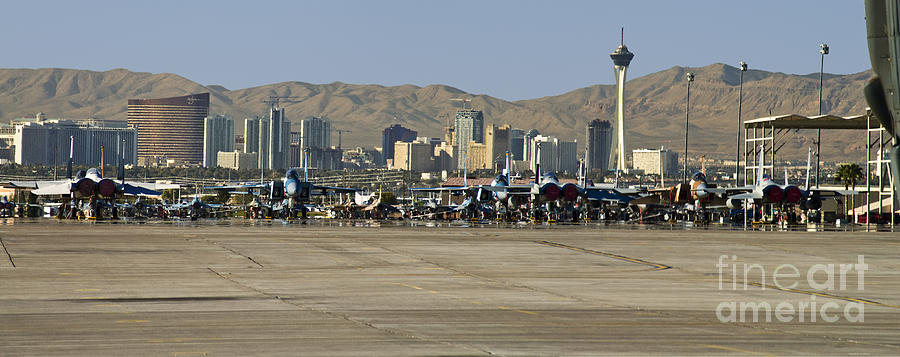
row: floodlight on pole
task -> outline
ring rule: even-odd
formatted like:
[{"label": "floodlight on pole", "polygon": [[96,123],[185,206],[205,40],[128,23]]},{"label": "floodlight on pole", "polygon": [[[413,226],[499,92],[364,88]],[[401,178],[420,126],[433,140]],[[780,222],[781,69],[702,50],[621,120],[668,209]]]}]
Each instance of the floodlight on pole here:
[{"label": "floodlight on pole", "polygon": [[683,182],[687,182],[688,173],[687,168],[688,141],[689,125],[689,114],[690,92],[691,84],[694,80],[694,73],[688,72],[685,76],[687,83],[687,92],[685,112],[685,137],[684,141],[683,176]]},{"label": "floodlight on pole", "polygon": [[[821,56],[820,69],[819,98],[818,115],[822,115],[823,80],[824,66],[824,59],[825,55],[829,54],[829,47],[827,44],[821,43],[819,52]],[[820,166],[821,142],[821,129],[817,129],[816,150],[816,167],[815,182],[816,188],[819,188]]]},{"label": "floodlight on pole", "polygon": [[747,62],[741,61],[739,64],[740,79],[739,82],[739,97],[738,116],[738,120],[736,140],[736,160],[735,183],[735,187],[739,186],[740,168],[741,128],[742,130],[741,112],[742,114],[742,96],[743,78],[744,72],[746,72],[748,68]]}]

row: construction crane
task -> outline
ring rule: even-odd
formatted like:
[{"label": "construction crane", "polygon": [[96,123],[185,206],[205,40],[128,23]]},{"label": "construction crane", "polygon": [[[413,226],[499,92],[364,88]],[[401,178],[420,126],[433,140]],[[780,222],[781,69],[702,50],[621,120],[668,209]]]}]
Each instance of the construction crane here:
[{"label": "construction crane", "polygon": [[279,104],[283,102],[286,103],[295,103],[302,102],[299,100],[295,100],[292,98],[299,98],[296,96],[277,96],[271,95],[261,102],[271,105],[270,106],[272,109],[277,108]]},{"label": "construction crane", "polygon": [[337,148],[340,150],[341,150],[342,146],[342,133],[347,132],[352,132],[351,130],[339,129],[334,130],[339,134],[339,139]]},{"label": "construction crane", "polygon": [[469,105],[468,104],[473,100],[470,98],[451,98],[450,101],[458,102],[462,102],[463,104],[463,108],[466,109],[470,109]]}]

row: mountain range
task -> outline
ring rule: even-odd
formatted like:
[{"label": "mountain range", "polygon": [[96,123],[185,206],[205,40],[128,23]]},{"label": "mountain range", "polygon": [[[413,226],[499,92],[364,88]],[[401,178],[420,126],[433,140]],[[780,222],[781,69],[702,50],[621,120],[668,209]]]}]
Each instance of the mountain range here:
[{"label": "mountain range", "polygon": [[[582,149],[586,124],[594,118],[614,120],[616,93],[614,85],[595,85],[559,95],[526,100],[508,101],[482,94],[471,94],[450,86],[436,84],[423,87],[412,85],[387,86],[343,83],[315,84],[293,81],[233,90],[217,85],[202,85],[179,75],[167,73],[155,74],[117,69],[102,72],[71,69],[0,69],[0,120],[34,116],[39,111],[51,118],[126,120],[127,99],[168,97],[207,92],[211,94],[211,114],[226,113],[236,118],[236,132],[242,132],[241,118],[265,115],[268,105],[263,101],[272,95],[293,97],[292,101],[282,103],[289,119],[295,122],[309,115],[325,115],[333,121],[333,129],[348,130],[342,136],[342,147],[381,146],[381,129],[395,123],[418,131],[420,136],[442,137],[444,128],[454,117],[461,104],[451,98],[471,98],[471,108],[484,111],[486,123],[507,124],[527,130],[532,128],[568,140],[577,139]],[[625,111],[627,149],[665,146],[680,152],[683,148],[686,91],[685,72],[695,73],[695,81],[691,84],[690,117],[690,152],[713,158],[733,158],[737,125],[740,70],[721,63],[697,68],[675,67],[629,80],[626,85]],[[818,113],[819,74],[797,75],[757,70],[744,72],[742,115],[743,120],[772,115],[795,113],[810,116]],[[861,87],[872,74],[867,71],[848,75],[824,74],[823,112],[843,116],[864,114],[866,106]],[[823,161],[864,161],[864,131],[825,131],[823,135]],[[813,145],[814,131],[799,131],[782,149],[780,157],[806,159],[806,148]]]}]

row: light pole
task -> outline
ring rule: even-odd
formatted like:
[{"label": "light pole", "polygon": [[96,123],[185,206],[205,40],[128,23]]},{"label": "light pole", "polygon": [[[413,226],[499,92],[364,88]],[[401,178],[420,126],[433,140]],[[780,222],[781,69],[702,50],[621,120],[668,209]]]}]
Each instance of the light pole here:
[{"label": "light pole", "polygon": [[685,137],[684,141],[683,176],[683,182],[687,182],[687,178],[688,174],[687,169],[687,163],[688,143],[689,121],[689,114],[690,92],[691,83],[694,79],[694,73],[688,72],[685,76],[687,83],[687,95],[685,111]]},{"label": "light pole", "polygon": [[743,76],[748,67],[746,62],[742,61],[739,64],[740,75],[739,88],[739,96],[738,119],[737,131],[736,140],[736,160],[735,183],[735,187],[739,186],[740,161],[741,135],[742,124],[741,120],[742,104],[742,92]]},{"label": "light pole", "polygon": [[[829,48],[827,44],[821,43],[819,52],[821,56],[820,73],[820,83],[818,113],[818,115],[822,115],[822,104],[823,82],[824,60],[824,56],[829,53]],[[816,170],[815,180],[816,188],[819,188],[820,164],[821,142],[821,129],[817,129],[817,136],[816,145],[817,149],[816,162]]]}]

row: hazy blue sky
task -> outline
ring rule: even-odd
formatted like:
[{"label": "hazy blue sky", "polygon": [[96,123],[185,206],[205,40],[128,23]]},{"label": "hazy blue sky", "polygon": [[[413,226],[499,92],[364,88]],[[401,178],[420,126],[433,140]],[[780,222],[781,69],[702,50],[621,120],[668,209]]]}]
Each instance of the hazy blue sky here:
[{"label": "hazy blue sky", "polygon": [[614,82],[610,53],[619,43],[619,26],[625,26],[625,43],[636,55],[629,69],[629,79],[675,66],[702,66],[718,62],[734,65],[743,59],[754,69],[802,74],[819,72],[818,43],[827,42],[833,51],[826,57],[825,70],[830,73],[854,73],[868,69],[863,1],[836,0],[670,1],[181,1],[9,1],[2,4],[4,16],[0,24],[0,68],[40,68],[53,67],[102,70],[125,68],[135,71],[176,73],[203,84],[218,84],[237,89],[283,81],[369,83],[386,85],[443,83],[470,92],[513,100],[555,95],[593,84]]}]

